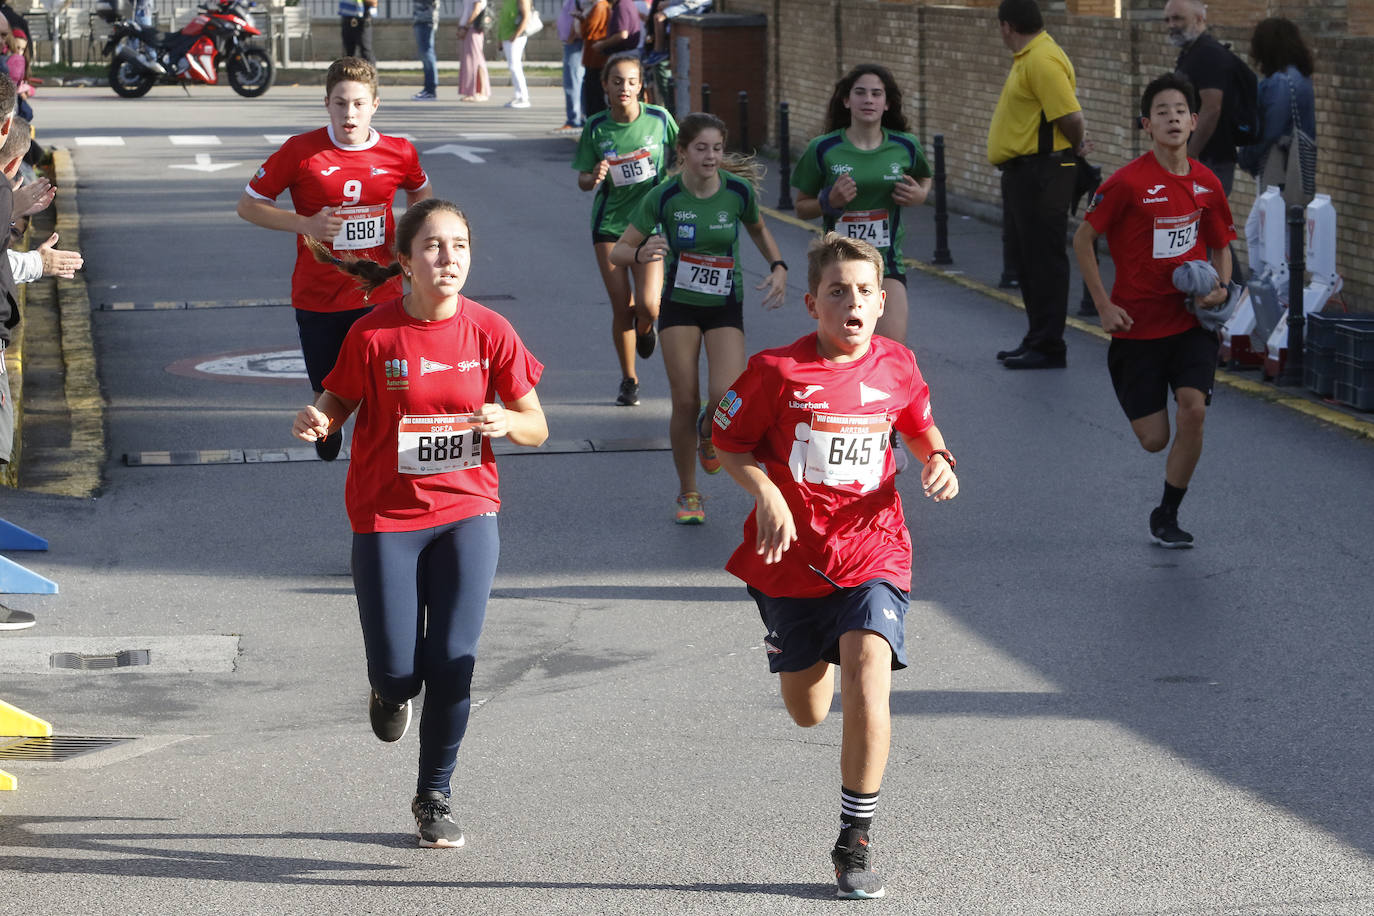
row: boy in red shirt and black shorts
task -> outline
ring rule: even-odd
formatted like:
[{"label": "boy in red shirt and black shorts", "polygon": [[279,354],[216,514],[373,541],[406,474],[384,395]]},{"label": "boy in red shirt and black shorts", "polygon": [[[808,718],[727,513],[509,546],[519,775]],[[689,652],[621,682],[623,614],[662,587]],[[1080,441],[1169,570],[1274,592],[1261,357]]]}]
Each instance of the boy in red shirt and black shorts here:
[{"label": "boy in red shirt and black shorts", "polygon": [[771,672],[779,673],[781,695],[794,722],[808,728],[824,720],[835,695],[832,664],[840,664],[842,704],[841,832],[831,853],[840,897],[883,897],[884,881],[872,870],[869,832],[889,751],[891,670],[906,667],[903,626],[910,588],[912,548],[895,482],[895,464],[889,445],[892,429],[901,435],[911,455],[923,458],[922,491],[936,501],[952,500],[959,490],[953,460],[931,416],[928,390],[909,348],[873,334],[884,303],[882,255],[870,244],[830,232],[810,246],[806,306],[818,329],[789,346],[757,353],[715,411],[712,438],[724,468],[756,501],[744,528],[744,540],[725,568],[746,582],[768,631],[765,643]]},{"label": "boy in red shirt and black shorts", "polygon": [[[1161,504],[1151,512],[1149,527],[1153,542],[1167,548],[1192,548],[1194,536],[1178,527],[1177,512],[1201,453],[1205,413],[1210,403],[1219,347],[1217,333],[1204,329],[1189,310],[1187,296],[1174,286],[1174,270],[1187,261],[1207,261],[1209,249],[1218,284],[1194,306],[1213,308],[1226,303],[1232,266],[1228,244],[1236,235],[1226,195],[1219,180],[1208,168],[1187,156],[1187,142],[1197,123],[1198,100],[1195,88],[1182,76],[1170,73],[1151,81],[1141,99],[1141,124],[1153,141],[1153,149],[1114,172],[1097,192],[1074,238],[1075,255],[1105,330],[1113,336],[1107,362],[1117,397],[1143,449],[1157,453],[1171,444],[1167,399],[1170,388],[1175,394],[1177,431],[1166,461],[1164,493]],[[1112,292],[1107,294],[1091,249],[1095,240],[1105,233],[1117,271]]]},{"label": "boy in red shirt and black shorts", "polygon": [[[353,277],[328,264],[319,263],[306,247],[302,236],[314,237],[336,253],[389,265],[396,225],[391,212],[396,189],[405,190],[407,207],[433,194],[414,147],[408,140],[379,134],[369,124],[379,104],[376,68],[358,57],[336,59],[327,73],[325,105],[331,122],[325,127],[290,138],[264,163],[247,186],[237,206],[237,214],[250,223],[296,234],[297,258],[292,277],[291,301],[295,311],[304,359],[312,389],[319,394],[351,324],[371,309],[369,298],[359,290]],[[322,460],[336,459],[342,444],[341,429],[314,444]],[[376,291],[370,300],[378,302],[401,296],[403,289],[399,275]],[[279,209],[273,201],[289,189],[294,210]]]}]

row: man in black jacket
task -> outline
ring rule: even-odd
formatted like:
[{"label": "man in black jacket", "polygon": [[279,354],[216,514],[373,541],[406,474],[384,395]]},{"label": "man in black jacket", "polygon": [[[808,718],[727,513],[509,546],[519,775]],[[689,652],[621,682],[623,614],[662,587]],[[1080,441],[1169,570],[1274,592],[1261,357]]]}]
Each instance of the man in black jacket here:
[{"label": "man in black jacket", "polygon": [[1180,49],[1175,69],[1187,78],[1198,91],[1201,99],[1197,125],[1188,143],[1188,155],[1201,162],[1216,174],[1228,196],[1231,192],[1236,163],[1236,151],[1223,117],[1227,93],[1238,91],[1234,77],[1235,55],[1207,31],[1206,6],[1201,0],[1168,0],[1164,10],[1169,42]]}]

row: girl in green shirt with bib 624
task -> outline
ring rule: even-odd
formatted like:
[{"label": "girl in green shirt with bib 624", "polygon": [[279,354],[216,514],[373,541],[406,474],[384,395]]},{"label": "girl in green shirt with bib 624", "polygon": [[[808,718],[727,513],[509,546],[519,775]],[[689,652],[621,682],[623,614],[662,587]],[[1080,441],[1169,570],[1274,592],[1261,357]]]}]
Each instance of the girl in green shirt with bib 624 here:
[{"label": "girl in green shirt with bib 624", "polygon": [[904,235],[903,208],[922,205],[931,187],[931,172],[919,140],[909,132],[908,122],[902,111],[902,93],[889,70],[876,64],[861,64],[836,83],[828,109],[826,133],[812,140],[793,171],[792,186],[797,189],[796,214],[805,219],[823,217],[824,228],[871,243],[883,254],[885,306],[875,333],[905,344],[909,312],[902,249]]},{"label": "girl in green shirt with bib 624", "polygon": [[708,474],[718,473],[721,466],[711,442],[710,413],[702,406],[698,365],[703,342],[708,362],[707,405],[714,407],[746,367],[739,246],[742,225],[769,264],[769,273],[756,289],[765,290],[762,305],[770,310],[783,304],[788,270],[759,210],[755,191],[762,172],[753,159],[725,153],[726,126],[712,114],[692,113],[682,120],[676,142],[679,170],[647,194],[612,250],[611,261],[620,266],[667,263],[659,319],[663,355],[671,393],[670,439],[679,482],[675,521],[680,524],[704,523],[703,500],[696,486],[696,460]]}]

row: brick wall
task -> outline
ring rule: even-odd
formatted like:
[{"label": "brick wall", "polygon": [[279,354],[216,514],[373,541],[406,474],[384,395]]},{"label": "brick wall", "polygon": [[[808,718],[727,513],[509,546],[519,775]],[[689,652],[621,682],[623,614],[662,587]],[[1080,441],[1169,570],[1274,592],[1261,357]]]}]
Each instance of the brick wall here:
[{"label": "brick wall", "polygon": [[[768,14],[768,142],[776,143],[776,103],[789,101],[794,155],[823,127],[825,107],[836,79],[853,64],[871,60],[891,68],[905,91],[905,110],[929,152],[933,135],[944,134],[950,195],[974,213],[992,215],[1000,211],[998,173],[985,161],[985,134],[1011,59],[995,26],[995,0],[951,6],[920,0],[717,0],[717,9]],[[1265,16],[1284,15],[1299,22],[1316,57],[1315,82],[1319,152],[1318,191],[1331,195],[1339,216],[1338,266],[1345,280],[1345,298],[1353,310],[1374,311],[1374,261],[1365,256],[1374,245],[1374,187],[1368,179],[1364,151],[1374,147],[1374,37],[1374,0],[1211,0],[1208,20],[1213,33],[1246,58],[1253,24]],[[1164,0],[1121,0],[1123,18],[1084,12],[1115,5],[1115,0],[1067,0],[1066,11],[1045,13],[1047,29],[1073,60],[1089,133],[1097,147],[1091,158],[1108,173],[1148,149],[1148,140],[1133,124],[1143,87],[1151,78],[1172,69],[1177,51],[1166,43],[1161,19]],[[1230,203],[1240,225],[1254,202],[1254,180],[1238,173]]]}]

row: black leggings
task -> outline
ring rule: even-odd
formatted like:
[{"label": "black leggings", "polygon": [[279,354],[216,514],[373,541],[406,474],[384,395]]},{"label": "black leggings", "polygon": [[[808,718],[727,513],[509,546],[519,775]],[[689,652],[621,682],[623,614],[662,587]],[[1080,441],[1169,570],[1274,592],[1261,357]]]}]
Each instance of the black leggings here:
[{"label": "black leggings", "polygon": [[401,703],[426,690],[419,730],[420,744],[417,791],[436,790],[448,796],[457,753],[467,726],[471,702],[470,691],[477,647],[499,554],[498,518],[492,513],[424,530],[353,534],[352,569],[371,686],[386,702]]}]

